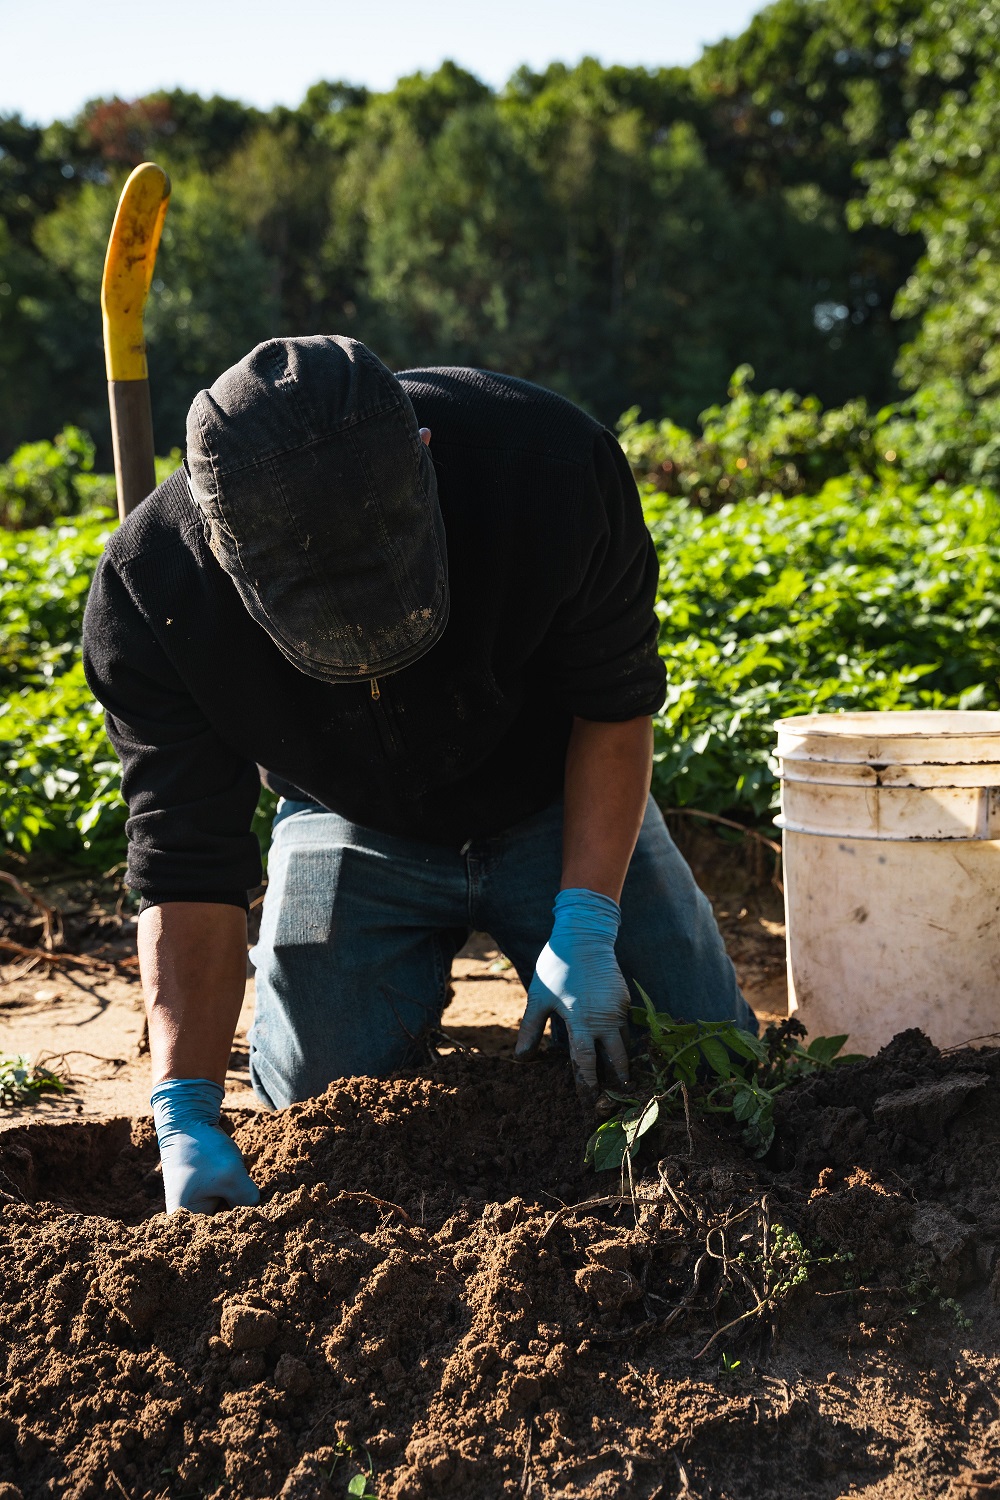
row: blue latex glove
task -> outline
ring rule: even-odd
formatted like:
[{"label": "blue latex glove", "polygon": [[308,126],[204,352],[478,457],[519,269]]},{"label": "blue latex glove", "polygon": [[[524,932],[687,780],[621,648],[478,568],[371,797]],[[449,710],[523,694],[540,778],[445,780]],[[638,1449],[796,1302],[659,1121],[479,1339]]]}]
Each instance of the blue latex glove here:
[{"label": "blue latex glove", "polygon": [[171,1214],[181,1208],[198,1213],[211,1213],[222,1207],[257,1205],[260,1193],[248,1174],[237,1146],[218,1124],[225,1090],[218,1084],[206,1079],[169,1079],[158,1085],[150,1096],[161,1158],[167,1213]]},{"label": "blue latex glove", "polygon": [[608,897],[580,887],[560,891],[554,905],[554,923],[550,939],[538,958],[515,1048],[515,1059],[528,1059],[535,1053],[550,1015],[560,1016],[567,1028],[570,1054],[578,1091],[586,1098],[598,1093],[597,1048],[600,1044],[619,1086],[628,1082],[628,1058],[622,1034],[627,1024],[630,996],[613,951],[622,916],[618,904]]}]

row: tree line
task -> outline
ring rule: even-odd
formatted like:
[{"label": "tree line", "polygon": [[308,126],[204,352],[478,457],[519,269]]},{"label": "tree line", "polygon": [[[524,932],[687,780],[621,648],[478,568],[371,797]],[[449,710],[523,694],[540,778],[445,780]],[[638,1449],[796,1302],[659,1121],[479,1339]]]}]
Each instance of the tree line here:
[{"label": "tree line", "polygon": [[120,188],[133,164],[153,158],[171,173],[174,190],[147,318],[157,449],[180,443],[191,395],[262,338],[332,331],[361,338],[393,367],[460,362],[502,369],[559,389],[610,423],[627,407],[690,426],[702,409],[724,398],[733,369],[749,362],[759,383],[813,393],[827,406],[862,397],[877,407],[907,391],[946,389],[954,403],[1000,397],[1000,0],[776,0],[738,38],[710,47],[690,69],[603,67],[594,61],[518,72],[498,91],[449,62],[378,94],[345,82],[317,82],[299,106],[268,111],[176,90],[133,100],[94,100],[74,119],[37,127],[16,116],[0,117],[0,456],[73,422],[93,434],[103,466],[109,453],[98,294],[104,251]]}]

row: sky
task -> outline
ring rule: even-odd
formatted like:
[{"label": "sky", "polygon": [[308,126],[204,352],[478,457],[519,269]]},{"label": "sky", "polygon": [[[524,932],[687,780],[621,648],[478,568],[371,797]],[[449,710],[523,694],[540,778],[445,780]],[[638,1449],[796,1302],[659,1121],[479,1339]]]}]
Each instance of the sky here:
[{"label": "sky", "polygon": [[587,54],[607,63],[653,66],[691,63],[706,43],[739,33],[764,0],[484,0],[311,0],[166,0],[160,4],[111,0],[0,0],[0,114],[17,112],[36,124],[73,116],[89,98],[115,95],[130,99],[160,88],[179,87],[204,94],[217,93],[265,108],[275,104],[298,105],[309,85],[320,79],[340,79],[385,90],[404,74],[433,69],[447,56],[493,85],[502,84],[521,63],[540,69],[554,59],[574,63]]}]

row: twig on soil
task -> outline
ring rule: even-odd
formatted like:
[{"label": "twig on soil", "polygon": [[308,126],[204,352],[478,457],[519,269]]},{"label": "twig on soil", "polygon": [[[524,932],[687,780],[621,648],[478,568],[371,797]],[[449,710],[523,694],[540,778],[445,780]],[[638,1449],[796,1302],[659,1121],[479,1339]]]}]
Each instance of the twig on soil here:
[{"label": "twig on soil", "polygon": [[0,938],[0,951],[9,952],[18,956],[53,965],[59,964],[78,967],[94,972],[102,972],[110,976],[116,976],[121,968],[128,964],[129,960],[125,959],[118,963],[81,954],[61,953],[35,948],[18,943],[11,939]]},{"label": "twig on soil", "polygon": [[0,1169],[0,1203],[6,1198],[11,1202],[15,1202],[23,1204],[27,1202],[22,1192],[15,1182]]},{"label": "twig on soil", "polygon": [[564,1215],[591,1207],[604,1206],[611,1204],[624,1205],[628,1200],[622,1193],[588,1200],[578,1203],[565,1205],[554,1213],[539,1238],[538,1243],[541,1244],[547,1237],[556,1224]]},{"label": "twig on soil", "polygon": [[969,1038],[962,1042],[939,1050],[942,1056],[946,1056],[950,1054],[964,1049],[976,1043],[994,1039],[1000,1039],[1000,1032],[991,1032]]},{"label": "twig on soil", "polygon": [[652,1330],[658,1326],[658,1319],[654,1317],[649,1317],[641,1323],[635,1324],[623,1329],[613,1330],[600,1330],[592,1329],[587,1335],[587,1341],[591,1344],[635,1339]]},{"label": "twig on soil", "polygon": [[302,1442],[303,1451],[305,1451],[307,1445],[314,1432],[326,1418],[332,1414],[333,1410],[332,1404],[322,1412],[308,1432]]},{"label": "twig on soil", "polygon": [[781,875],[782,861],[782,848],[781,844],[756,830],[734,820],[699,809],[673,807],[662,810],[666,814],[699,818],[722,825],[738,832],[767,848],[776,856],[776,863],[771,882],[782,895],[784,891]]},{"label": "twig on soil", "polygon": [[423,1039],[435,1053],[438,1046],[442,1044],[460,1053],[472,1054],[480,1050],[461,1041],[451,1035],[442,1027],[438,1026],[430,1029],[423,1034]]},{"label": "twig on soil", "polygon": [[534,1416],[529,1419],[525,1445],[524,1460],[521,1483],[521,1492],[524,1497],[530,1496],[533,1486],[533,1477],[531,1471],[532,1441],[534,1432]]},{"label": "twig on soil", "polygon": [[414,1227],[414,1220],[403,1208],[396,1204],[378,1197],[362,1190],[342,1190],[337,1194],[337,1198],[346,1198],[364,1201],[388,1211],[399,1215],[407,1225]]},{"label": "twig on soil", "polygon": [[666,1158],[658,1164],[657,1170],[660,1182],[667,1190],[683,1218],[695,1228],[700,1228],[698,1221],[692,1217],[680,1199],[669,1179],[666,1170]]},{"label": "twig on soil", "polygon": [[700,1289],[701,1273],[708,1256],[703,1253],[695,1264],[692,1280],[692,1285],[689,1291],[681,1301],[671,1311],[660,1325],[660,1332],[666,1332],[680,1316],[691,1308]]},{"label": "twig on soil", "polygon": [[[74,1076],[70,1070],[67,1061],[68,1056],[83,1056],[112,1067],[115,1072],[128,1065],[126,1059],[108,1057],[80,1049],[69,1049],[58,1054],[44,1053],[37,1058],[37,1065],[57,1072],[60,1066],[65,1069],[65,1073],[61,1075],[69,1087]],[[80,1075],[85,1078],[94,1079],[94,1075]]]},{"label": "twig on soil", "polygon": [[45,954],[39,951],[33,958],[29,960],[20,968],[9,974],[0,976],[0,982],[5,983],[15,982],[26,978],[38,966],[45,963]]},{"label": "twig on soil", "polygon": [[110,1468],[108,1471],[108,1476],[115,1484],[125,1500],[129,1500],[129,1497],[117,1475]]},{"label": "twig on soil", "polygon": [[687,1136],[689,1157],[694,1157],[694,1148],[691,1124],[690,1103],[688,1090],[684,1082],[681,1080],[680,1085],[684,1108],[685,1120]]},{"label": "twig on soil", "polygon": [[758,841],[780,857],[782,851],[780,843],[735,820],[699,809],[671,807],[663,810],[665,814],[702,818],[725,826]]},{"label": "twig on soil", "polygon": [[43,925],[43,935],[42,940],[44,949],[50,952],[56,943],[62,941],[63,927],[61,914],[57,908],[49,906],[34,892],[9,872],[0,870],[0,879],[14,888],[20,897],[34,907],[41,914]]}]

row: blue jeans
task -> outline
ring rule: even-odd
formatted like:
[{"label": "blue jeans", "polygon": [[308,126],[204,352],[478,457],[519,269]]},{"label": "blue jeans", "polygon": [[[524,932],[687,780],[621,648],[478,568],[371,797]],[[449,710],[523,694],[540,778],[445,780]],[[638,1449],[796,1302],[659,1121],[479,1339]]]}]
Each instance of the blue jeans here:
[{"label": "blue jeans", "polygon": [[[256,968],[256,1013],[250,1040],[252,1086],[265,1105],[278,1108],[322,1092],[335,1078],[357,1075],[383,1076],[418,1059],[423,1035],[440,1024],[453,958],[474,929],[490,933],[527,987],[551,929],[553,901],[559,889],[562,857],[562,802],[500,834],[469,843],[462,852],[371,831],[312,804],[284,801],[276,814],[259,942],[249,955]],[[641,985],[657,1008],[682,1019],[735,1020],[744,1028],[756,1031],[756,1018],[742,997],[712,912],[650,798],[622,894],[622,925],[615,952],[629,986]]]}]

